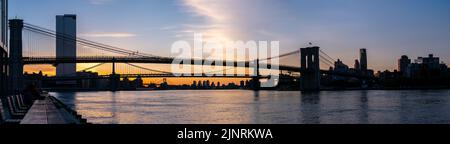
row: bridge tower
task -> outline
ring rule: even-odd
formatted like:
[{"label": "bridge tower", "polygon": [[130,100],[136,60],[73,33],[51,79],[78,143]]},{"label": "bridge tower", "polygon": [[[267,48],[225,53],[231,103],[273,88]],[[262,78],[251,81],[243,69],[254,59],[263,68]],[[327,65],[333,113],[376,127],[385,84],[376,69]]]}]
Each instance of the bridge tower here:
[{"label": "bridge tower", "polygon": [[313,47],[301,48],[300,53],[301,51],[301,82],[300,89],[303,91],[319,91],[320,89],[320,66],[319,53],[320,47],[314,46],[316,47]]},{"label": "bridge tower", "polygon": [[11,82],[10,89],[14,92],[18,92],[22,91],[24,87],[23,80],[23,66],[24,66],[22,58],[22,36],[23,24],[23,20],[19,19],[11,19],[13,20],[9,20],[10,34],[10,58],[9,65],[10,69],[9,74],[11,79],[10,82]]},{"label": "bridge tower", "polygon": [[117,59],[113,58],[112,63],[112,73],[109,78],[110,88],[111,91],[115,91],[119,90],[120,86],[120,74],[119,76],[116,72],[116,60]]},{"label": "bridge tower", "polygon": [[116,66],[115,68],[116,64],[116,60],[114,57],[112,60],[112,75],[116,75]]},{"label": "bridge tower", "polygon": [[255,61],[256,65],[256,68],[254,68],[255,77],[254,75],[252,79],[251,89],[258,91],[256,90],[260,90],[261,86],[260,77],[261,76],[260,73],[260,68],[259,59],[258,57]]}]

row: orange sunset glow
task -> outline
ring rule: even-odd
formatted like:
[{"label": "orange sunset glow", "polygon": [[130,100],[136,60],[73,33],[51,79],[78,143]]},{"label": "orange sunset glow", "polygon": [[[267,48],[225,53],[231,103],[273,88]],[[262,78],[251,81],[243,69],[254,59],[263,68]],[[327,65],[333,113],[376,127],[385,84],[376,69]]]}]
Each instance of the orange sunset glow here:
[{"label": "orange sunset glow", "polygon": [[[236,78],[186,78],[181,77],[177,78],[166,78],[167,82],[171,85],[189,85],[193,83],[193,81],[204,81],[208,80],[215,83],[220,82],[221,84],[225,84],[232,83],[239,84],[241,80],[246,80],[248,79]],[[38,73],[41,71],[44,75],[51,76],[55,76],[56,74],[56,69],[54,66],[50,65],[25,65],[23,70],[27,73]],[[111,64],[104,64],[104,66],[102,66],[89,70],[91,72],[96,72],[100,74],[98,75],[107,75],[111,74]],[[144,84],[158,84],[162,83],[164,78],[143,78],[144,82]],[[170,65],[167,69],[168,65],[163,65],[151,64],[151,68],[166,71],[170,71]],[[77,64],[77,71],[81,71],[82,70],[93,66],[98,64]],[[128,71],[119,69],[123,65],[117,64],[117,69],[118,67],[117,73],[132,73],[137,71],[130,70]],[[130,78],[131,81],[135,78]]]}]

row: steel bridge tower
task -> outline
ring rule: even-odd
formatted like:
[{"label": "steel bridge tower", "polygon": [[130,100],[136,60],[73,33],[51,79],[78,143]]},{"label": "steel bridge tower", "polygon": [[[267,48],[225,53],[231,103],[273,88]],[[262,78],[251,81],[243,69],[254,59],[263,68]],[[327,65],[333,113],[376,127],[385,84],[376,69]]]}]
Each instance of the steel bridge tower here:
[{"label": "steel bridge tower", "polygon": [[319,91],[320,89],[320,57],[319,53],[320,51],[320,47],[314,47],[300,48],[301,56],[301,80],[300,89],[303,91]]},{"label": "steel bridge tower", "polygon": [[10,69],[9,73],[10,77],[10,82],[11,86],[10,87],[13,92],[19,92],[24,89],[23,76],[23,66],[24,66],[22,58],[22,36],[23,24],[23,20],[17,19],[13,19],[9,21],[10,31],[10,56],[9,65]]}]

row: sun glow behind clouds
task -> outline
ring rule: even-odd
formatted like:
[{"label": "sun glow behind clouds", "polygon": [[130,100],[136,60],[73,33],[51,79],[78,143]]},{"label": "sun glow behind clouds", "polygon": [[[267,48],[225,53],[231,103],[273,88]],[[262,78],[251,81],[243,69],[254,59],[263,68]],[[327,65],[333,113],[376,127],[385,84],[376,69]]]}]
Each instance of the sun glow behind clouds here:
[{"label": "sun glow behind clouds", "polygon": [[188,12],[196,16],[205,18],[204,23],[200,24],[190,24],[184,25],[184,29],[182,33],[186,34],[186,32],[191,32],[200,33],[204,35],[205,40],[213,40],[226,41],[230,41],[233,36],[231,23],[228,23],[231,21],[231,17],[228,13],[223,13],[222,9],[223,10],[227,3],[221,0],[214,1],[196,0],[183,0],[184,6],[188,8]]},{"label": "sun glow behind clouds", "polygon": [[282,1],[274,0],[216,0],[212,1],[206,0],[182,0],[183,6],[188,10],[185,10],[195,18],[202,18],[198,21],[184,25],[186,31],[193,31],[199,33],[203,33],[205,36],[218,37],[218,39],[235,40],[241,40],[245,41],[252,40],[279,40],[290,37],[285,37],[280,33],[280,29],[285,29],[288,25],[290,26],[295,25],[291,19],[295,19],[291,13],[283,9],[288,9]]},{"label": "sun glow behind clouds", "polygon": [[[168,83],[171,85],[183,85],[185,84],[190,85],[194,81],[200,81],[209,80],[212,82],[219,82],[223,84],[233,83],[238,84],[242,80],[246,80],[248,79],[236,78],[192,78],[183,77],[179,78],[167,78]],[[56,68],[51,65],[25,65],[24,70],[26,73],[30,74],[34,73],[38,73],[42,70],[43,75],[52,76],[56,76]],[[126,64],[116,64],[116,73],[121,74],[150,73],[147,71],[139,71],[135,69],[126,67]],[[112,71],[112,67],[111,64],[105,64],[98,67],[88,70],[88,72],[96,72],[100,75],[110,75]],[[170,72],[170,66],[163,64],[135,64],[144,67],[150,67],[155,70],[166,71]],[[144,84],[158,84],[162,83],[164,78],[144,78]],[[77,64],[77,71],[79,72],[87,68],[97,65],[98,64]],[[245,72],[250,73],[254,71],[250,69]],[[211,74],[220,74],[219,70]],[[227,73],[232,73],[235,71],[227,70]],[[229,69],[223,67],[219,69]],[[203,69],[206,71],[211,72],[207,69]],[[134,78],[130,78],[130,80],[134,80]]]}]

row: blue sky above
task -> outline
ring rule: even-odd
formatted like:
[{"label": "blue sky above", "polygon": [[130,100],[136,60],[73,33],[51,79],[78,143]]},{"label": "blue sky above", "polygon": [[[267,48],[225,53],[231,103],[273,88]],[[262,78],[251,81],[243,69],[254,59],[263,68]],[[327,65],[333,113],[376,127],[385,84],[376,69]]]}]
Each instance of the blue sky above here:
[{"label": "blue sky above", "polygon": [[292,51],[305,46],[309,42],[313,42],[335,58],[339,58],[349,65],[353,65],[354,59],[358,58],[358,48],[367,48],[369,53],[369,66],[377,70],[395,69],[397,60],[402,54],[406,54],[413,58],[431,53],[441,57],[443,62],[450,63],[450,0],[444,0],[216,0],[212,1],[208,0],[10,0],[10,17],[22,18],[28,23],[54,29],[55,25],[55,15],[68,13],[78,15],[78,30],[79,36],[116,46],[132,49],[163,56],[169,56],[171,44],[177,40],[190,39],[193,32],[201,32],[206,36],[217,37],[228,40],[279,40],[281,45],[281,53]]}]

